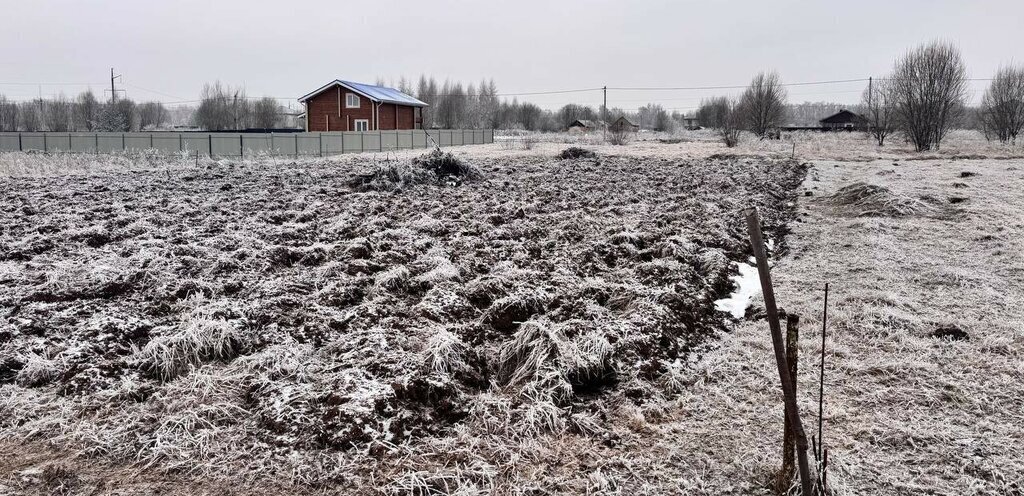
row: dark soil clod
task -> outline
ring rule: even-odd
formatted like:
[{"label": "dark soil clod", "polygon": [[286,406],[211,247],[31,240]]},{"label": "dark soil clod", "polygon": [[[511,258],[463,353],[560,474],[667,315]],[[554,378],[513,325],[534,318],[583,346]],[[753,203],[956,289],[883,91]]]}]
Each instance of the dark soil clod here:
[{"label": "dark soil clod", "polygon": [[586,158],[596,158],[597,156],[596,152],[579,147],[569,147],[562,151],[557,157],[563,160]]},{"label": "dark soil clod", "polygon": [[932,337],[945,340],[960,341],[965,341],[971,339],[968,333],[959,327],[950,325],[952,326],[943,326],[938,328],[931,333]]}]

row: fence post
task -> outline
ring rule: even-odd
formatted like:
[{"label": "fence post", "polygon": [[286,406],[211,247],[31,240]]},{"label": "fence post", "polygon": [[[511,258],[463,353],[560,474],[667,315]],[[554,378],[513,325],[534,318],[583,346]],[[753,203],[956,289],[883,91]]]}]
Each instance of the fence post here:
[{"label": "fence post", "polygon": [[94,140],[95,146],[94,150],[97,155],[99,154],[98,139],[99,138],[98,133],[94,133]]},{"label": "fence post", "polygon": [[153,149],[154,147],[154,137],[152,133],[151,132],[149,137],[150,139],[150,149]]},{"label": "fence post", "polygon": [[126,146],[125,133],[122,133],[122,150],[123,152],[126,151]]},{"label": "fence post", "polygon": [[48,153],[48,148],[47,135],[44,131],[43,135],[44,147],[44,154]]},{"label": "fence post", "polygon": [[365,151],[364,138],[364,132],[360,131],[360,148],[359,152],[361,153],[361,152]]},{"label": "fence post", "polygon": [[296,159],[297,159],[299,155],[298,142],[298,136],[297,132],[294,136],[294,155]]},{"label": "fence post", "polygon": [[20,132],[18,133],[19,145],[19,152],[23,152],[23,146],[22,133]]},{"label": "fence post", "polygon": [[383,151],[383,147],[382,132],[378,126],[378,152]]},{"label": "fence post", "polygon": [[323,158],[323,148],[322,133],[318,133],[318,138],[319,156]]},{"label": "fence post", "polygon": [[[183,142],[183,135],[179,133],[179,152],[181,152],[185,151],[184,145]],[[198,156],[197,159],[198,161]]]},{"label": "fence post", "polygon": [[240,158],[244,158],[244,145],[243,136],[240,132],[239,138],[240,152]]},{"label": "fence post", "polygon": [[209,155],[212,160],[213,156],[212,137],[212,132],[211,134],[208,134],[208,147]]}]

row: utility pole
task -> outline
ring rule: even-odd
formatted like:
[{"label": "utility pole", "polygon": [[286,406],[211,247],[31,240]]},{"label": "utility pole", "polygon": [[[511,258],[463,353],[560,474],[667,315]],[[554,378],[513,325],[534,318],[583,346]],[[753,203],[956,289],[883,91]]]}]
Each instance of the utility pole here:
[{"label": "utility pole", "polygon": [[607,129],[608,125],[607,118],[607,87],[606,84],[603,88],[603,97],[602,116],[603,126],[602,124],[603,134],[603,139],[607,140]]},{"label": "utility pole", "polygon": [[110,76],[111,86],[110,90],[111,94],[111,103],[116,103],[116,98],[117,90],[115,86],[115,80],[122,77],[119,75],[114,75],[114,68],[110,68]]},{"label": "utility pole", "polygon": [[872,89],[873,85],[873,77],[869,77],[868,99],[868,106],[869,112],[872,107],[873,91]]}]

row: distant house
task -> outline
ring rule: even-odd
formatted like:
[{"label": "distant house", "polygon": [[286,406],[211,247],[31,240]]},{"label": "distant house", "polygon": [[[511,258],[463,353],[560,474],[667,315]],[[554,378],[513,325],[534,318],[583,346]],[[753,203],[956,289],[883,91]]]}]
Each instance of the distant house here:
[{"label": "distant house", "polygon": [[683,127],[689,130],[693,130],[700,129],[700,123],[696,117],[685,117],[685,116],[681,118],[681,123]]},{"label": "distant house", "polygon": [[849,131],[860,130],[866,130],[868,127],[868,121],[862,116],[850,111],[843,109],[837,113],[819,120],[822,130],[845,130]]},{"label": "distant house", "polygon": [[342,80],[335,80],[298,99],[305,107],[304,127],[306,131],[315,132],[395,130],[422,128],[422,110],[427,104],[396,89]]},{"label": "distant house", "polygon": [[624,131],[635,132],[639,131],[640,127],[636,124],[632,122],[624,116],[622,116],[612,122],[610,126],[610,130],[615,131]]},{"label": "distant house", "polygon": [[585,119],[577,119],[567,126],[567,131],[574,133],[583,133],[601,129],[601,124],[597,121]]}]

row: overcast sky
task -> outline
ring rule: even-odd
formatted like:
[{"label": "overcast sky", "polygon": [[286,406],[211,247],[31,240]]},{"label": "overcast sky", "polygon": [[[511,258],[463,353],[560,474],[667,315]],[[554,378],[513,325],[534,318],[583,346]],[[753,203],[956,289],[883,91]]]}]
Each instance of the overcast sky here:
[{"label": "overcast sky", "polygon": [[[1000,64],[1024,61],[1024,0],[980,1],[749,1],[739,2],[518,0],[513,2],[427,1],[321,1],[189,0],[173,1],[0,0],[0,10],[5,18],[0,36],[0,92],[15,100],[35,97],[40,89],[45,97],[61,91],[73,95],[90,85],[97,94],[109,87],[109,69],[116,68],[131,99],[168,101],[195,100],[204,82],[216,80],[245,87],[250,96],[266,95],[292,100],[336,78],[373,83],[378,76],[393,80],[425,74],[471,82],[493,77],[501,94],[601,87],[683,87],[745,84],[757,70],[776,69],[785,82],[841,80],[885,75],[897,55],[920,43],[941,37],[960,46],[972,78],[988,78]],[[634,108],[650,101],[687,112],[704,96],[732,91],[609,91],[609,107]],[[857,102],[864,82],[790,87],[790,102],[815,101]],[[565,103],[600,104],[601,92],[589,92],[519,97],[552,108]],[[979,97],[985,82],[973,83]]]}]

